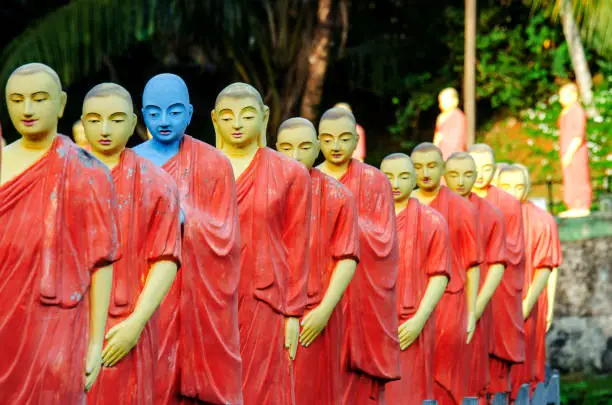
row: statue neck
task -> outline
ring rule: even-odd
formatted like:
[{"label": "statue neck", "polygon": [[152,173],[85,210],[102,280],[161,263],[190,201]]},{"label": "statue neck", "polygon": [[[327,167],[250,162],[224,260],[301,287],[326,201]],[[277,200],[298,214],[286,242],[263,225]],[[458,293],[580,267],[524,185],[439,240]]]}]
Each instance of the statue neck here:
[{"label": "statue neck", "polygon": [[439,185],[434,189],[430,190],[419,189],[413,192],[412,196],[416,198],[422,203],[428,205],[436,198],[440,190],[441,186],[441,184],[437,184]]},{"label": "statue neck", "polygon": [[183,137],[179,137],[181,138],[168,143],[163,143],[159,141],[154,138],[152,138],[149,142],[150,147],[156,152],[162,155],[169,155],[173,156],[179,152],[181,142]]},{"label": "statue neck", "polygon": [[231,145],[227,143],[224,143],[221,149],[228,157],[231,161],[233,159],[240,160],[246,160],[244,159],[252,160],[252,159],[260,148],[256,140],[242,147],[236,147]]},{"label": "statue neck", "polygon": [[110,155],[104,154],[99,152],[92,149],[91,153],[103,163],[111,170],[117,166],[120,162],[121,157],[122,153],[125,148],[123,148],[120,153]]},{"label": "statue neck", "polygon": [[20,147],[24,150],[35,152],[45,151],[50,149],[53,143],[57,136],[57,129],[56,129],[47,133],[42,137],[38,139],[29,139],[24,136],[23,135],[19,143]]},{"label": "statue neck", "polygon": [[[471,191],[479,197],[484,198],[487,196],[488,188],[491,186],[489,185],[486,186],[482,188],[473,188]],[[468,196],[469,198],[469,193]]]},{"label": "statue neck", "polygon": [[319,166],[319,169],[326,174],[331,176],[336,179],[340,179],[348,170],[349,166],[351,162],[351,158],[347,161],[337,165],[330,162],[326,160]]},{"label": "statue neck", "polygon": [[399,201],[394,201],[394,206],[396,215],[398,214],[406,208],[409,203],[410,199],[410,197],[408,197],[403,200]]}]

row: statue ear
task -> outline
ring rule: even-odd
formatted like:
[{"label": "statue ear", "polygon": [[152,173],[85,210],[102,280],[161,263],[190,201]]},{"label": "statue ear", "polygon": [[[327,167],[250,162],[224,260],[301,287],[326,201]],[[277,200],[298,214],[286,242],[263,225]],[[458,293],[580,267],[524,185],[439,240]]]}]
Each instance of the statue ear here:
[{"label": "statue ear", "polygon": [[65,108],[67,101],[67,94],[65,91],[61,91],[60,96],[60,107],[59,111],[58,118],[62,118]]},{"label": "statue ear", "polygon": [[258,145],[261,147],[266,147],[267,145],[267,128],[269,120],[270,109],[267,105],[263,105],[263,122],[260,134],[260,138],[258,140]]},{"label": "statue ear", "polygon": [[214,109],[212,109],[211,112],[211,118],[215,134],[215,147],[220,150],[223,146],[223,141],[220,135],[219,136],[219,132],[217,124],[217,118],[216,113]]},{"label": "statue ear", "polygon": [[193,105],[189,104],[187,109],[188,111],[188,120],[187,125],[189,125],[191,121],[193,114],[194,110]]}]

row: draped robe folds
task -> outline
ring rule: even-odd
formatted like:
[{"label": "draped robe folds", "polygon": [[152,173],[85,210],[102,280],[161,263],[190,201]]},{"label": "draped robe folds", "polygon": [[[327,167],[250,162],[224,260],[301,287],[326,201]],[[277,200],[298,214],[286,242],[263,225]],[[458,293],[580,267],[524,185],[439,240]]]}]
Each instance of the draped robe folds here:
[{"label": "draped robe folds", "polygon": [[396,286],[399,262],[396,223],[391,188],[388,180],[383,173],[371,166],[352,159],[346,173],[339,179],[353,194],[356,200],[359,219],[360,261],[344,300],[343,306],[347,319],[347,333],[343,350],[345,365],[349,371],[347,387],[345,391],[343,403],[347,405],[373,404],[384,403],[384,384],[400,378],[399,342],[397,329]]},{"label": "draped robe folds", "polygon": [[[552,227],[547,212],[541,209],[530,202],[524,202],[522,206],[523,221],[525,233],[525,249],[526,253],[525,274],[525,283],[523,289],[523,298],[525,298],[535,276],[537,268],[551,268],[554,264],[554,242],[552,236]],[[539,315],[537,303],[525,321],[525,361],[521,364],[513,365],[511,370],[512,388],[512,398],[516,398],[520,385],[534,383],[535,373],[535,344],[536,338],[535,331]]]},{"label": "draped robe folds", "polygon": [[588,157],[588,147],[586,139],[586,129],[587,117],[585,112],[580,104],[576,102],[561,114],[558,121],[560,145],[560,160],[566,154],[573,139],[577,138],[581,140],[581,145],[575,153],[570,164],[562,169],[563,173],[563,200],[568,209],[590,209],[592,198],[592,188],[590,180],[590,173]]},{"label": "draped robe folds", "polygon": [[[175,261],[180,267],[180,251],[179,196],[175,183],[169,175],[146,159],[137,156],[132,150],[127,149],[122,152],[119,164],[112,171],[117,199],[117,210],[122,241],[122,258],[113,265],[113,285],[107,325],[107,331],[128,318],[134,310],[148,276],[150,265],[161,260]],[[103,368],[87,399],[89,405],[151,405],[154,401],[154,379],[157,360],[158,340],[157,312],[145,326],[135,347],[113,367]]]},{"label": "draped robe folds", "polygon": [[490,380],[488,392],[492,394],[511,391],[510,376],[510,368],[512,364],[522,363],[525,358],[525,340],[524,323],[522,313],[522,299],[525,270],[525,245],[521,202],[508,193],[494,186],[488,186],[485,199],[501,211],[505,222],[507,263],[502,279],[494,293],[489,304],[493,316],[491,325],[493,337],[491,337]]},{"label": "draped robe folds", "polygon": [[468,379],[471,355],[469,347],[466,343],[467,335],[467,320],[468,314],[465,287],[467,276],[467,270],[480,264],[483,260],[478,214],[470,202],[466,199],[453,192],[445,186],[441,186],[437,196],[429,205],[440,213],[446,219],[449,229],[451,260],[451,277],[445,292],[436,309],[436,327],[437,335],[434,356],[434,380],[436,384],[434,388],[434,395],[441,405],[450,404],[460,404]]},{"label": "draped robe folds", "polygon": [[[546,333],[548,309],[552,303],[549,303],[548,288],[544,288],[538,300],[536,305],[538,321],[536,325],[535,333],[536,337],[535,346],[535,382],[545,382],[546,378]],[[546,217],[550,223],[551,229],[553,262],[552,267],[557,268],[561,265],[563,260],[558,230],[557,224],[555,218],[550,213],[546,212]]]},{"label": "draped robe folds", "polygon": [[239,288],[239,312],[240,344],[243,366],[243,382],[244,404],[249,405],[290,405],[294,403],[293,377],[293,366],[284,347],[285,323],[287,317],[301,317],[306,309],[309,265],[309,240],[311,197],[310,177],[304,166],[294,160],[268,148],[260,148],[247,168],[237,180],[238,205],[242,238],[241,273]]},{"label": "draped robe folds", "polygon": [[[349,259],[358,261],[359,250],[358,221],[355,199],[347,188],[336,180],[316,169],[310,171],[312,190],[312,199],[310,245],[310,270],[308,280],[308,302],[306,313],[315,308],[321,303],[338,261]],[[333,312],[324,330],[309,347],[301,347],[294,362],[295,376],[295,400],[297,405],[333,405],[341,403],[345,384],[345,373],[342,369],[341,359],[344,330],[344,318],[340,303]]]},{"label": "draped robe folds", "polygon": [[459,109],[457,108],[448,114],[442,122],[437,121],[435,132],[443,135],[442,142],[438,146],[445,161],[455,152],[465,152],[467,147],[466,120],[464,113]]},{"label": "draped robe folds", "polygon": [[160,347],[156,375],[156,405],[201,403],[208,404],[242,404],[241,367],[238,329],[238,296],[237,291],[240,274],[240,238],[236,199],[236,190],[231,166],[227,158],[219,151],[207,144],[185,134],[178,153],[162,166],[175,181],[178,187],[181,207],[184,214],[182,252],[182,267],[160,308]]},{"label": "draped robe folds", "polygon": [[[499,210],[486,200],[472,193],[469,197],[469,201],[473,204],[478,212],[484,257],[484,261],[480,266],[480,273],[479,292],[486,280],[490,266],[497,264],[506,265],[507,261],[505,242],[505,227],[503,215]],[[492,330],[492,324],[495,318],[490,305],[488,305],[477,323],[475,332],[470,345],[473,347],[467,396],[475,396],[484,397],[490,381],[490,374],[489,353],[491,352],[493,335]]]},{"label": "draped robe folds", "polygon": [[0,402],[13,405],[46,405],[85,404],[85,365],[90,326],[89,295],[92,271],[115,261],[120,257],[115,195],[111,175],[103,164],[75,145],[66,136],[58,135],[47,153],[19,175],[0,186],[0,309]]},{"label": "draped robe folds", "polygon": [[[410,199],[408,206],[397,215],[397,230],[400,256],[399,257],[398,296],[397,305],[399,326],[414,316],[427,289],[430,278],[436,276],[450,277],[450,246],[448,225],[443,217],[431,207],[421,204],[417,199]],[[421,405],[424,400],[433,399],[434,371],[434,351],[436,332],[435,316],[431,313],[418,338],[405,350],[401,352],[401,379],[389,383],[386,388],[386,403],[390,405]]]}]

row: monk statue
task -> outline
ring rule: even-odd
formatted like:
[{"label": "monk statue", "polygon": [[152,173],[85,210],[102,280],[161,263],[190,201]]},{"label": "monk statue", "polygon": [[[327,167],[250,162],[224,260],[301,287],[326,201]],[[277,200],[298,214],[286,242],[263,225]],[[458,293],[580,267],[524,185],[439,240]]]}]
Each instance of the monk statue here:
[{"label": "monk statue", "polygon": [[80,147],[90,152],[91,152],[91,146],[85,134],[84,125],[80,119],[73,124],[72,131],[74,142]]},{"label": "monk statue", "polygon": [[0,382],[1,402],[8,404],[40,404],[51,405],[84,404],[89,391],[99,375],[102,363],[102,350],[112,284],[112,265],[120,256],[116,213],[117,205],[111,175],[104,165],[57,131],[58,120],[62,117],[67,98],[55,71],[41,63],[30,63],[13,70],[6,84],[6,100],[11,121],[22,138],[3,148],[0,185],[0,277],[3,281],[0,287]]},{"label": "monk statue", "polygon": [[490,383],[490,365],[489,356],[491,351],[493,334],[492,327],[494,315],[489,304],[502,279],[507,261],[505,243],[506,245],[505,225],[502,213],[491,203],[472,192],[477,176],[476,166],[471,156],[465,152],[456,152],[447,159],[445,175],[446,183],[450,189],[470,201],[476,209],[478,213],[484,260],[480,266],[480,283],[476,306],[475,316],[477,323],[471,345],[472,358],[466,396],[471,397],[477,397],[485,404],[487,400],[487,389]]},{"label": "monk statue", "polygon": [[558,215],[561,217],[581,217],[589,215],[592,198],[592,191],[588,158],[588,149],[586,135],[587,116],[578,99],[578,89],[575,84],[571,83],[562,87],[559,92],[559,100],[563,108],[558,121],[559,131],[560,155],[563,177],[563,200],[568,209]]},{"label": "monk statue", "polygon": [[449,280],[451,268],[450,259],[449,233],[446,221],[438,212],[410,196],[416,184],[416,175],[412,162],[408,156],[402,153],[394,153],[384,158],[380,167],[391,183],[397,220],[397,227],[399,250],[399,265],[397,310],[398,314],[401,369],[402,379],[387,384],[386,393],[386,403],[398,405],[421,405],[424,400],[433,399],[434,374],[434,351],[436,336],[435,316],[431,315],[442,297]]},{"label": "monk statue", "polygon": [[390,184],[383,173],[373,167],[351,158],[358,141],[355,118],[350,111],[337,107],[326,111],[321,118],[318,129],[321,148],[325,159],[318,169],[338,180],[351,191],[356,200],[359,220],[360,261],[347,293],[344,309],[347,320],[347,331],[348,337],[345,341],[346,364],[349,374],[343,400],[343,405],[384,404],[385,384],[400,378],[399,341],[397,331],[396,286],[399,264],[396,223]]},{"label": "monk statue", "polygon": [[[364,128],[356,122],[356,134],[358,138],[357,145],[353,153],[352,158],[353,158],[362,162],[364,161],[366,154],[366,137]],[[334,107],[343,108],[347,110],[352,113],[352,109],[350,105],[344,102],[341,102],[334,105]]]},{"label": "monk statue", "polygon": [[[546,335],[553,321],[554,307],[558,274],[558,270],[563,260],[559,235],[557,223],[554,216],[542,209],[540,214],[548,220],[551,229],[553,265],[547,284],[547,288],[543,290],[538,299],[535,310],[537,313],[537,322],[535,326],[535,383],[541,382],[544,383],[546,379]],[[526,195],[528,196],[531,189],[529,170],[523,164],[514,163],[513,166],[522,169],[526,182]]]},{"label": "monk statue", "polygon": [[302,164],[265,146],[269,110],[256,89],[246,83],[233,83],[222,90],[217,97],[211,116],[217,139],[217,147],[229,158],[236,180],[240,226],[242,233],[241,273],[239,289],[239,312],[240,342],[243,367],[243,392],[245,405],[293,405],[293,365],[299,341],[299,319],[304,316],[308,302],[309,236],[311,205],[311,186],[308,171]]},{"label": "monk statue", "polygon": [[511,394],[510,369],[512,365],[522,363],[525,358],[525,347],[522,311],[522,292],[524,280],[525,264],[525,257],[522,210],[520,201],[508,193],[493,185],[493,179],[497,166],[493,150],[487,144],[474,144],[467,150],[475,163],[477,174],[476,181],[472,189],[472,193],[492,204],[502,213],[505,225],[506,266],[500,283],[493,294],[490,304],[492,316],[491,331],[493,335],[490,340],[490,382],[487,394],[493,395],[497,393]]},{"label": "monk statue", "polygon": [[182,266],[159,311],[160,345],[156,366],[155,405],[190,404],[242,404],[242,381],[238,325],[238,286],[240,275],[240,238],[235,184],[229,161],[217,149],[184,133],[193,115],[187,84],[177,75],[164,73],[154,77],[146,84],[142,97],[142,112],[146,126],[153,138],[133,148],[137,154],[148,159],[165,170],[175,182],[178,187],[182,218]]},{"label": "monk statue", "polygon": [[451,274],[449,283],[436,311],[436,321],[437,335],[434,356],[434,397],[440,405],[452,404],[459,405],[466,390],[472,357],[470,342],[475,331],[477,298],[480,274],[479,266],[483,259],[481,244],[478,214],[470,202],[441,184],[441,179],[444,172],[444,163],[440,149],[431,143],[423,143],[414,148],[411,157],[415,168],[419,189],[413,192],[412,196],[440,213],[448,222],[451,258]]},{"label": "monk statue", "polygon": [[301,322],[302,328],[300,340],[302,345],[295,360],[295,405],[330,404],[341,404],[346,380],[346,373],[342,366],[342,345],[344,338],[345,317],[339,304],[354,274],[359,254],[358,221],[355,199],[350,191],[338,181],[313,167],[320,150],[316,129],[310,121],[302,118],[291,118],[280,125],[277,140],[277,151],[302,163],[310,172],[312,195],[310,246],[310,270],[308,280],[308,297],[306,310]]},{"label": "monk statue", "polygon": [[437,118],[433,143],[440,149],[445,161],[453,153],[467,150],[467,140],[466,129],[467,123],[464,113],[458,108],[459,102],[459,96],[457,91],[453,88],[446,88],[438,94],[438,102],[441,112]]},{"label": "monk statue", "polygon": [[536,340],[536,330],[540,315],[537,304],[539,298],[545,289],[552,269],[555,264],[553,230],[550,221],[547,217],[548,213],[527,200],[528,188],[528,180],[523,169],[512,165],[500,171],[500,187],[510,193],[521,201],[523,223],[525,235],[525,257],[526,255],[522,308],[525,332],[525,361],[521,364],[513,365],[511,372],[512,388],[512,397],[515,398],[521,385],[537,383],[536,376],[535,350]]},{"label": "monk statue", "polygon": [[88,394],[87,404],[107,404],[146,405],[154,403],[154,373],[157,356],[158,333],[156,311],[175,278],[180,261],[180,235],[178,191],[174,182],[162,169],[128,149],[126,145],[137,124],[131,97],[123,87],[112,83],[104,83],[94,87],[85,95],[82,118],[84,132],[92,153],[111,170],[119,203],[118,208],[119,228],[122,239],[122,258],[114,264],[113,284],[106,337],[106,344],[102,356],[105,367],[102,371],[98,382]]}]

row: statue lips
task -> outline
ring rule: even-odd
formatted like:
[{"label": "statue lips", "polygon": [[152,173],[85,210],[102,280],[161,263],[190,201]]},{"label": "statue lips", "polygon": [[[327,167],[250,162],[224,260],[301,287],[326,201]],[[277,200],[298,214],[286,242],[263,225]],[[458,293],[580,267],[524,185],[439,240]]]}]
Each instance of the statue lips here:
[{"label": "statue lips", "polygon": [[22,119],[21,121],[24,125],[29,127],[35,125],[35,123],[39,120],[37,119]]},{"label": "statue lips", "polygon": [[233,138],[238,139],[242,138],[243,134],[240,132],[233,132],[232,135]]}]

